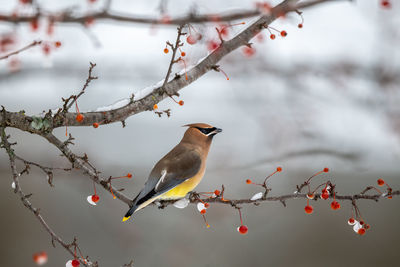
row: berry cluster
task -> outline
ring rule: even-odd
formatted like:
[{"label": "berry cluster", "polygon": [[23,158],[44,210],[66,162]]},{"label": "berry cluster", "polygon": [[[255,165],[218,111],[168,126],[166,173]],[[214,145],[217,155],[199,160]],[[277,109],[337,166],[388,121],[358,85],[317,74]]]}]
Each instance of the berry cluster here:
[{"label": "berry cluster", "polygon": [[[93,180],[94,193],[93,195],[89,195],[87,198],[88,203],[95,206],[99,200],[100,199],[98,194],[97,193],[95,183]],[[130,179],[134,176],[130,173],[127,174],[127,175],[119,177],[109,177],[108,181],[106,182],[109,184],[110,192],[112,195],[115,200],[116,198],[116,196],[115,196],[112,188],[111,181],[115,179],[126,178]]]},{"label": "berry cluster", "polygon": [[[222,201],[223,199],[223,197],[220,190],[216,190],[213,192],[204,192],[198,193],[197,197],[197,198],[200,202],[197,204],[197,208],[200,213],[202,216],[206,226],[206,228],[210,228],[210,226],[207,221],[205,215],[207,210],[210,206],[210,204],[209,203],[204,201],[198,197],[199,196],[203,196],[209,199],[214,198],[220,197],[221,196]],[[187,201],[187,203],[186,206],[188,203]]]}]

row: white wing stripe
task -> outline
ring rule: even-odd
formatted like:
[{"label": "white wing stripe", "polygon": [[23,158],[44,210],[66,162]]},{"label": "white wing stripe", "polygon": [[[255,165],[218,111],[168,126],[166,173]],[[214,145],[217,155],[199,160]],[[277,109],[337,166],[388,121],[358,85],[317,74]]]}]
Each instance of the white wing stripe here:
[{"label": "white wing stripe", "polygon": [[156,191],[157,189],[160,184],[160,182],[161,184],[166,176],[167,172],[168,171],[164,170],[161,172],[161,176],[155,187]]}]

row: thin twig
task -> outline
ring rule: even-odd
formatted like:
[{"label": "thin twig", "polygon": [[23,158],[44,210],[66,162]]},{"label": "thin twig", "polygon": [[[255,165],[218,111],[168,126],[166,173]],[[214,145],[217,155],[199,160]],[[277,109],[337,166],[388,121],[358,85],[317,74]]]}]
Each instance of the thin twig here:
[{"label": "thin twig", "polygon": [[9,58],[11,56],[16,55],[35,46],[39,45],[43,42],[41,41],[33,41],[33,42],[28,45],[27,45],[24,47],[13,52],[12,52],[0,57],[0,60],[3,60]]}]

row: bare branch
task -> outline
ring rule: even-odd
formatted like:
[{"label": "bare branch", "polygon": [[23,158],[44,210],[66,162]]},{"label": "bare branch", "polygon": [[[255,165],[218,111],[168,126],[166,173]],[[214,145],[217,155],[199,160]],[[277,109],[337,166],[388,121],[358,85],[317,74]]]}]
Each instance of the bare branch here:
[{"label": "bare branch", "polygon": [[13,52],[12,52],[0,57],[0,60],[3,60],[9,58],[11,56],[16,55],[35,46],[39,45],[43,42],[41,41],[33,41],[33,42],[26,46]]},{"label": "bare branch", "polygon": [[[95,112],[86,112],[82,114],[86,120],[79,122],[75,120],[77,113],[67,113],[62,117],[53,117],[52,128],[62,127],[66,125],[71,126],[89,126],[96,122],[102,121],[106,124],[123,120],[135,114],[148,110],[153,110],[153,106],[167,97],[175,94],[180,90],[199,78],[209,71],[214,69],[217,64],[222,58],[241,46],[248,44],[250,40],[278,17],[303,7],[308,7],[319,3],[332,1],[330,0],[309,2],[296,5],[297,0],[285,0],[271,10],[270,14],[261,17],[235,37],[221,44],[218,49],[211,53],[196,65],[186,72],[186,77],[180,76],[176,76],[164,85],[156,88],[149,94],[141,98],[133,99],[126,105],[117,109]],[[24,114],[13,112],[6,112],[6,126],[18,128],[25,131],[40,134],[42,131],[32,128],[30,122],[34,119]],[[0,117],[0,125],[2,122],[3,117]]]},{"label": "bare branch", "polygon": [[[21,200],[25,207],[27,207],[35,216],[50,235],[54,244],[54,241],[58,243],[62,246],[75,258],[75,254],[71,244],[66,243],[55,233],[47,223],[41,214],[39,209],[34,207],[28,199],[29,195],[25,195],[22,190],[19,183],[19,175],[16,166],[15,161],[16,157],[14,151],[11,147],[11,145],[8,141],[8,138],[5,132],[5,129],[2,125],[0,128],[0,132],[2,143],[2,145],[6,150],[9,157],[10,164],[12,175],[13,181],[15,185],[15,192],[19,195]],[[97,266],[97,264],[94,264],[88,261],[86,262],[82,259],[78,258],[84,266]],[[76,240],[72,243],[76,245]]]},{"label": "bare branch", "polygon": [[4,14],[0,14],[0,22],[7,22],[15,24],[29,22],[40,17],[50,17],[54,22],[67,24],[68,23],[82,24],[83,26],[88,20],[107,21],[113,21],[129,23],[149,24],[158,25],[156,24],[175,25],[183,25],[189,23],[194,24],[198,23],[217,22],[225,22],[248,18],[256,16],[261,14],[260,10],[257,9],[253,10],[245,10],[232,12],[225,14],[219,14],[215,13],[199,15],[195,14],[191,14],[166,20],[158,17],[146,17],[138,15],[125,14],[120,12],[110,11],[107,9],[99,12],[76,16],[71,15],[71,11],[68,10],[63,13],[51,13],[40,10],[38,14],[16,16]]}]

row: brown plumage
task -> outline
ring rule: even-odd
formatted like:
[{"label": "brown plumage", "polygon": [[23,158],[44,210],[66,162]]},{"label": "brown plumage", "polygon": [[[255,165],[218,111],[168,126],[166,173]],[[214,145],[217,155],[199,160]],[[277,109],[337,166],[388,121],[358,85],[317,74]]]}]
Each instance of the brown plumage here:
[{"label": "brown plumage", "polygon": [[122,220],[125,221],[136,211],[138,211],[157,199],[176,199],[185,197],[187,193],[195,188],[201,180],[204,175],[207,157],[213,137],[223,130],[204,123],[187,124],[185,126],[189,127],[186,131],[180,143],[177,145],[156,164],[152,170],[144,187],[135,199],[133,205]]}]

